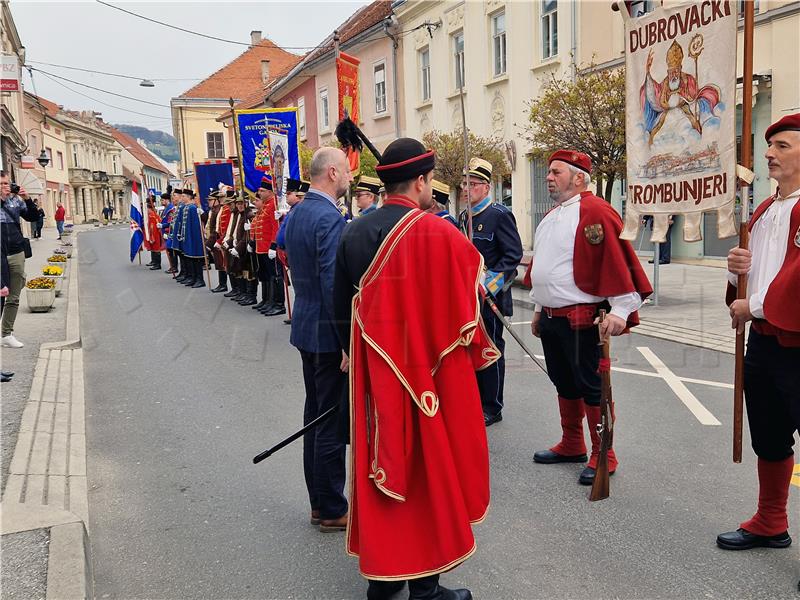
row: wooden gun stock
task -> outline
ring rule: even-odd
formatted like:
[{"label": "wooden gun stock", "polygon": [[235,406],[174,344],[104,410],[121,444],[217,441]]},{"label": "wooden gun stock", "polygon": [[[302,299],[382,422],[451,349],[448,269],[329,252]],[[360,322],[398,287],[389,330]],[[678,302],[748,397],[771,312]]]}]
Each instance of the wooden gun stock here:
[{"label": "wooden gun stock", "polygon": [[[610,342],[608,337],[601,341],[602,351],[599,369],[601,380],[601,386],[600,421],[597,432],[600,437],[600,448],[595,476],[589,498],[591,502],[608,498],[610,494],[608,459],[608,454],[613,442],[614,414],[610,372]],[[605,310],[600,310],[600,323],[605,319]]]}]

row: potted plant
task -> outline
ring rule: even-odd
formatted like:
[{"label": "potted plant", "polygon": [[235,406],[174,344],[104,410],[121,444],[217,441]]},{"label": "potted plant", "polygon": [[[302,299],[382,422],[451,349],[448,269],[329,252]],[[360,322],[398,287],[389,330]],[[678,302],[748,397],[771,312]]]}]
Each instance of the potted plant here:
[{"label": "potted plant", "polygon": [[71,258],[72,254],[72,249],[71,244],[69,247],[65,248],[58,248],[53,251],[53,254],[58,255],[63,255],[67,257],[67,258]]},{"label": "potted plant", "polygon": [[53,280],[55,283],[55,296],[60,296],[63,288],[64,270],[61,266],[47,266],[42,269],[42,275]]},{"label": "potted plant", "polygon": [[58,266],[65,267],[66,265],[67,259],[68,258],[64,255],[55,254],[48,257],[47,261],[49,265],[54,266]]},{"label": "potted plant", "polygon": [[29,309],[33,312],[47,312],[52,306],[55,300],[55,289],[56,283],[53,278],[45,277],[38,277],[28,281],[26,285],[26,297]]}]

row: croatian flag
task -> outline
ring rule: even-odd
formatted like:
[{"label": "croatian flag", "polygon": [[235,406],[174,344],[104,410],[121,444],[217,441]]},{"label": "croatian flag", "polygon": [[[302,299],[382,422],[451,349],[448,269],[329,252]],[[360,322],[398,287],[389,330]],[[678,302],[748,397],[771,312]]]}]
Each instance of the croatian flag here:
[{"label": "croatian flag", "polygon": [[139,184],[136,180],[132,182],[130,212],[130,229],[131,233],[130,244],[130,260],[132,263],[142,245],[144,237],[143,230],[143,214]]}]

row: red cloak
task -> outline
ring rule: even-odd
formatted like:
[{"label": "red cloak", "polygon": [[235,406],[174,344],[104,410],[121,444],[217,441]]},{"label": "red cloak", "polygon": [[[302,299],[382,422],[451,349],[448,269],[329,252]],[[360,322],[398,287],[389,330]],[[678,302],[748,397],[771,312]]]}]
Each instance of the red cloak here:
[{"label": "red cloak", "polygon": [[[483,258],[455,228],[435,216],[413,209],[393,227],[361,280],[359,293],[354,297],[350,355],[351,481],[347,552],[360,557],[360,571],[366,578],[387,580],[419,578],[452,569],[477,549],[470,524],[482,521],[488,509],[490,492],[488,448],[479,392],[474,371],[488,367],[501,356],[483,328],[479,310],[478,285],[482,274]],[[434,317],[430,315],[431,298],[436,298],[436,305],[447,308]]]},{"label": "red cloak", "polygon": [[[800,312],[796,308],[797,299],[800,295],[800,200],[793,208],[791,213],[786,255],[781,268],[769,286],[763,305],[764,316],[769,323],[780,330],[776,333],[780,343],[786,346],[800,346]],[[749,232],[775,200],[775,196],[771,196],[757,207],[748,225]],[[730,305],[737,297],[737,288],[728,282],[726,294],[726,304]]]},{"label": "red cloak", "polygon": [[[620,239],[623,223],[619,215],[609,203],[588,191],[581,192],[579,221],[575,239],[573,266],[575,284],[582,292],[601,297],[615,296],[637,291],[643,299],[652,294],[653,289],[630,242]],[[638,310],[628,316],[628,328],[639,324]]]},{"label": "red cloak", "polygon": [[164,249],[164,245],[161,230],[156,226],[160,222],[160,218],[154,209],[148,209],[147,214],[147,222],[145,225],[147,228],[147,234],[143,242],[144,249],[148,251],[159,252]]}]

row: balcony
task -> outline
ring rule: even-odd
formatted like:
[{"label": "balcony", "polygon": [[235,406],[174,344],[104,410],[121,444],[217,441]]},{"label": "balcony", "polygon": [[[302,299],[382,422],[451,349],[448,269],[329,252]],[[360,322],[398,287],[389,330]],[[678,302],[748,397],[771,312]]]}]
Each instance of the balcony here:
[{"label": "balcony", "polygon": [[93,181],[92,172],[88,169],[81,168],[75,167],[69,167],[69,177],[70,183],[74,184],[83,183],[89,183]]},{"label": "balcony", "polygon": [[115,188],[121,188],[125,187],[128,183],[127,178],[122,175],[109,175],[108,178],[110,185]]},{"label": "balcony", "polygon": [[108,174],[104,171],[92,171],[92,181],[97,182],[101,182],[105,183],[109,182],[109,178]]}]

